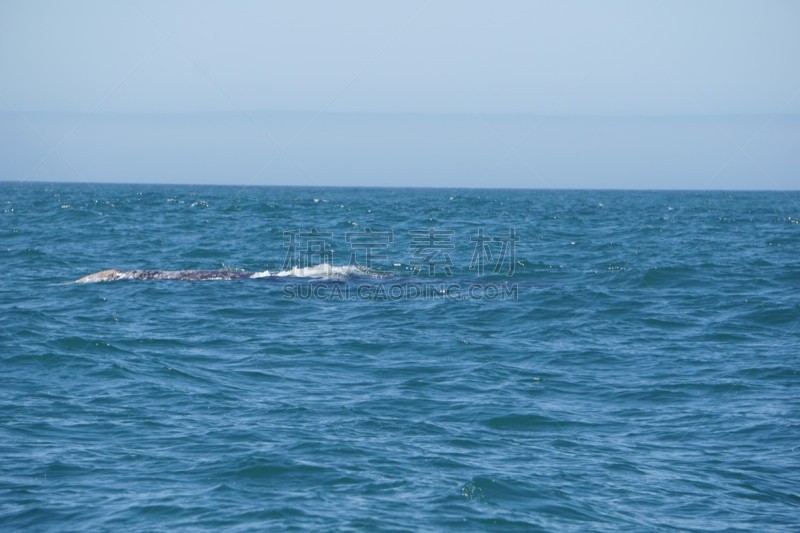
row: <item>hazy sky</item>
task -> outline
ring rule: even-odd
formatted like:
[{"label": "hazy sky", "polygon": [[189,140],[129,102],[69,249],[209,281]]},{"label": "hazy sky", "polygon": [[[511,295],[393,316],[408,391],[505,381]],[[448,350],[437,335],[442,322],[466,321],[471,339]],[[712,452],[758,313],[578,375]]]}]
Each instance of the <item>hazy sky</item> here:
[{"label": "hazy sky", "polygon": [[[287,2],[5,1],[0,1],[0,139],[0,179],[65,179],[147,181],[403,185],[421,183],[449,186],[685,187],[704,179],[712,188],[798,188],[798,122],[792,115],[800,113],[800,1],[517,1]],[[211,148],[223,170],[227,152],[230,171],[215,178],[204,158]],[[220,117],[198,119],[204,112],[228,112],[224,140],[213,125]],[[654,167],[647,182],[642,174],[650,163],[661,166],[677,153],[685,160],[666,171]],[[150,162],[124,171],[114,163],[137,159],[146,154]],[[555,134],[562,141],[553,149],[542,148]],[[748,115],[737,122],[730,115]]]}]

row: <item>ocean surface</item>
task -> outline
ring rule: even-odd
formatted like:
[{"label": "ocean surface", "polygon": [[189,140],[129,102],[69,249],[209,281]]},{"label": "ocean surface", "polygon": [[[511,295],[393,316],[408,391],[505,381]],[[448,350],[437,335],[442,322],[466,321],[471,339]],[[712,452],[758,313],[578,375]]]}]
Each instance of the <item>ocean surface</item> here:
[{"label": "ocean surface", "polygon": [[[59,531],[287,530],[799,531],[800,519],[800,192],[660,192],[239,187],[0,183],[0,530]],[[74,281],[107,269],[120,272],[87,280]]]}]

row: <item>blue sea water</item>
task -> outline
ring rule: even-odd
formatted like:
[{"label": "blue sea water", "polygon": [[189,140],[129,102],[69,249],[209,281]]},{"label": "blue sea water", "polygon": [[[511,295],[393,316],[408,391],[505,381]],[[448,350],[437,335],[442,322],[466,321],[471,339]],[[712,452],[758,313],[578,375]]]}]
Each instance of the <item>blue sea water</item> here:
[{"label": "blue sea water", "polygon": [[[606,531],[633,530],[798,531],[800,520],[800,193],[296,188],[0,183],[0,530],[66,530],[443,530]],[[209,281],[124,280],[77,285],[76,278],[108,269],[227,270],[268,273],[258,278]],[[331,273],[294,269],[319,263],[336,265]]]}]

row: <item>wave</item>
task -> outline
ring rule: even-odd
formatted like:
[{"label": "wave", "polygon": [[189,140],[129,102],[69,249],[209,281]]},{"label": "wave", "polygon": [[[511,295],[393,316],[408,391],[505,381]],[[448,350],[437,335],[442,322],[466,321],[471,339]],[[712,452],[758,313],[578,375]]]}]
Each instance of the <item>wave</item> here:
[{"label": "wave", "polygon": [[294,267],[288,270],[274,271],[247,272],[230,270],[129,270],[107,269],[77,279],[74,283],[92,283],[122,280],[165,280],[188,281],[207,281],[288,277],[299,278],[324,279],[342,279],[353,276],[370,277],[381,277],[379,274],[362,267],[354,266],[338,266],[327,264],[320,264],[309,267]]},{"label": "wave", "polygon": [[352,265],[343,266],[337,266],[329,264],[321,264],[311,267],[293,267],[292,269],[274,272],[267,271],[253,273],[250,278],[277,277],[323,278],[328,279],[344,278],[352,276],[377,277],[380,275],[363,267],[351,266]]}]

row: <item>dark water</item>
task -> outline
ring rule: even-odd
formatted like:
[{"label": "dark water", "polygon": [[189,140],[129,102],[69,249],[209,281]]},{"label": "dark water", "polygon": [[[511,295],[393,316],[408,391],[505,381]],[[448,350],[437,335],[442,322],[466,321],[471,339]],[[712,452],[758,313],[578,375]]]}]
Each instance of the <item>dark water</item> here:
[{"label": "dark water", "polygon": [[[419,530],[799,530],[800,521],[800,193],[402,190],[4,184],[0,186],[0,529],[58,530],[256,530],[289,528]],[[73,280],[106,268],[270,271],[264,278],[204,281],[125,280],[77,285]],[[341,268],[328,277],[274,275],[321,258]],[[343,270],[352,261],[362,264],[371,245],[371,269]],[[371,229],[368,246],[358,239]]]}]

